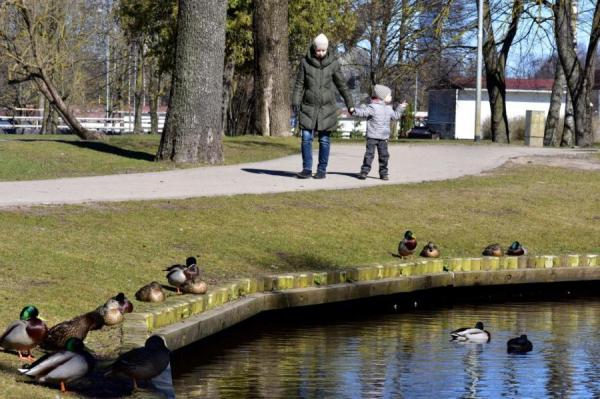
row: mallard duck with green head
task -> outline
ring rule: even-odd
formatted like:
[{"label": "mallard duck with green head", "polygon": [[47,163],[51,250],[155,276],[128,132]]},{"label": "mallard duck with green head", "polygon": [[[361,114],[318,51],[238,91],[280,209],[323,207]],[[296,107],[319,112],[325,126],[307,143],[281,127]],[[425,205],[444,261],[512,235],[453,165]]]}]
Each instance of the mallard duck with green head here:
[{"label": "mallard duck with green head", "polygon": [[421,257],[433,258],[437,258],[440,256],[440,252],[437,246],[432,242],[428,242],[428,244],[424,246],[420,254]]},{"label": "mallard duck with green head", "polygon": [[405,232],[403,239],[400,242],[398,246],[398,255],[403,258],[412,255],[415,251],[417,244],[416,236],[414,235],[412,231],[409,230]]},{"label": "mallard duck with green head", "polygon": [[510,256],[519,256],[526,255],[527,253],[527,249],[521,245],[518,241],[514,241],[507,250],[506,254]]},{"label": "mallard duck with green head", "polygon": [[452,340],[463,341],[467,341],[477,343],[485,343],[490,341],[491,337],[490,333],[484,329],[483,324],[484,323],[478,322],[474,328],[459,329],[452,332],[451,334]]},{"label": "mallard duck with green head", "polygon": [[[35,306],[29,305],[24,307],[20,313],[19,320],[12,322],[6,329],[0,338],[0,347],[6,350],[16,350],[21,360],[28,361],[34,361],[30,351],[42,342],[48,333],[48,329],[44,321],[39,318],[39,311]],[[22,352],[27,352],[27,357],[23,356]]]},{"label": "mallard duck with green head", "polygon": [[199,275],[199,270],[196,261],[196,257],[188,257],[186,260],[186,264],[185,266],[177,264],[163,270],[168,272],[166,276],[170,285],[175,286],[177,294],[181,294],[181,288],[187,280],[190,280],[194,278]]},{"label": "mallard duck with green head", "polygon": [[27,367],[18,369],[19,372],[40,382],[45,383],[59,383],[61,392],[67,392],[66,384],[74,381],[84,376],[93,369],[95,362],[94,357],[86,351],[82,340],[71,336],[66,342],[65,349],[57,352],[45,355],[32,364]]},{"label": "mallard duck with green head", "polygon": [[137,382],[140,380],[149,380],[161,374],[167,367],[170,361],[170,351],[166,346],[163,338],[154,334],[146,340],[144,347],[133,349],[119,356],[115,362],[105,374],[107,376],[125,376],[131,378],[133,382],[134,390],[138,388]]},{"label": "mallard duck with green head", "polygon": [[144,302],[161,302],[165,300],[165,295],[161,285],[158,282],[154,281],[142,287],[136,292],[135,296],[137,300]]},{"label": "mallard duck with green head", "polygon": [[483,250],[482,255],[487,256],[492,256],[499,257],[503,256],[503,250],[501,246],[499,244],[495,243],[496,244],[491,244],[489,245]]}]

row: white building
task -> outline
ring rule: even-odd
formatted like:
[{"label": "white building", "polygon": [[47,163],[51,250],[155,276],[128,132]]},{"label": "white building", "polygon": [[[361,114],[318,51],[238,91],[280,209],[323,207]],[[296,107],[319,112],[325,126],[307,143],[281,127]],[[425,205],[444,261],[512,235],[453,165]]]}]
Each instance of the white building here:
[{"label": "white building", "polygon": [[[446,87],[428,90],[428,126],[430,130],[440,134],[440,138],[457,139],[474,139],[476,94],[475,82],[459,83],[454,82]],[[548,112],[553,81],[549,79],[506,79],[506,108],[508,119],[524,117],[527,110],[531,110]],[[481,117],[482,122],[490,118],[491,114],[487,90],[482,90]],[[561,108],[561,114],[564,114],[564,104]],[[597,97],[596,91],[593,97]]]}]

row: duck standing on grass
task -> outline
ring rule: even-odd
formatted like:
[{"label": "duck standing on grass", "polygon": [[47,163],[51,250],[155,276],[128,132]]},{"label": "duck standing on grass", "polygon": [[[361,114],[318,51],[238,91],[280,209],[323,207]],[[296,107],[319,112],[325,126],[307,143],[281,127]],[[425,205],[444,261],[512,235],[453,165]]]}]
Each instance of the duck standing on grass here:
[{"label": "duck standing on grass", "polygon": [[412,231],[409,230],[405,232],[404,237],[400,242],[398,248],[398,255],[402,258],[412,255],[415,251],[417,244],[416,236],[414,235]]},{"label": "duck standing on grass", "polygon": [[527,253],[527,249],[522,246],[518,241],[514,241],[508,249],[507,248],[506,254],[510,256],[519,256],[526,255]]},{"label": "duck standing on grass", "polygon": [[93,369],[95,362],[94,357],[85,350],[83,342],[77,338],[71,337],[66,342],[65,349],[54,353],[45,355],[29,366],[18,369],[20,373],[33,378],[42,383],[60,383],[61,392],[67,392],[65,384],[72,382],[84,376]]},{"label": "duck standing on grass", "polygon": [[489,245],[483,250],[482,255],[485,256],[490,256],[499,257],[503,256],[503,252],[502,248],[499,244],[495,243],[497,244],[491,244]]},{"label": "duck standing on grass", "polygon": [[161,302],[165,300],[165,295],[161,285],[158,282],[154,281],[142,287],[136,292],[135,296],[137,300],[144,302]]},{"label": "duck standing on grass", "polygon": [[144,347],[133,349],[119,356],[115,362],[105,374],[107,376],[116,376],[123,375],[132,378],[134,389],[138,389],[137,380],[149,380],[161,374],[167,367],[170,361],[170,351],[166,346],[163,338],[154,334],[146,340]]},{"label": "duck standing on grass", "polygon": [[[38,317],[39,313],[38,309],[34,306],[28,305],[23,308],[20,314],[19,320],[15,321],[8,326],[0,338],[0,346],[6,350],[16,350],[21,360],[26,361],[33,361],[34,358],[31,355],[31,349],[40,344],[44,339],[48,333],[48,329],[45,323]],[[27,358],[22,355],[22,351],[27,351]]]},{"label": "duck standing on grass", "polygon": [[526,353],[532,350],[533,346],[531,342],[528,340],[527,335],[522,335],[519,337],[513,338],[507,341],[507,353],[522,354]]},{"label": "duck standing on grass", "polygon": [[466,341],[478,343],[485,343],[490,341],[491,337],[490,333],[485,330],[482,322],[477,322],[474,328],[460,328],[450,333],[453,340],[465,342]]}]

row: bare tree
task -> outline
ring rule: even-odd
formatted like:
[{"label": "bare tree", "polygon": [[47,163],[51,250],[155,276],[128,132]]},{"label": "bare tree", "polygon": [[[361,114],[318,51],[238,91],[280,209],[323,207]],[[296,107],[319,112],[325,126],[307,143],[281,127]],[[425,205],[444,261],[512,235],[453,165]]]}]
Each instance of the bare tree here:
[{"label": "bare tree", "polygon": [[[61,93],[52,77],[51,71],[55,63],[60,62],[60,57],[55,57],[56,48],[55,41],[68,42],[66,35],[72,33],[69,29],[70,18],[56,18],[52,17],[60,14],[60,9],[68,6],[58,2],[40,2],[21,0],[10,0],[0,3],[0,48],[5,57],[9,57],[16,67],[14,78],[8,83],[17,84],[25,82],[32,82],[53,108],[60,114],[62,118],[79,137],[90,140],[100,139],[104,137],[102,133],[89,131],[83,127],[75,117],[65,102],[65,96]],[[48,31],[53,31],[54,35],[48,36]],[[48,24],[59,24],[53,27]]]},{"label": "bare tree", "polygon": [[185,163],[205,162],[213,164],[223,161],[222,137],[222,122],[221,118],[225,39],[226,2],[219,0],[180,0],[178,12],[176,56],[168,111],[159,149],[157,155],[157,159]]}]

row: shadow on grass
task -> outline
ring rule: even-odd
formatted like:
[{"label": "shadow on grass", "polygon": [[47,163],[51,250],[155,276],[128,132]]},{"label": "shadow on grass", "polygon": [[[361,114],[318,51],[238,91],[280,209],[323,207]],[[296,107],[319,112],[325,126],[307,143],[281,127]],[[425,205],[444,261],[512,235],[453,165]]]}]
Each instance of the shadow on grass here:
[{"label": "shadow on grass", "polygon": [[279,170],[260,169],[250,168],[242,168],[241,170],[249,173],[262,174],[270,175],[275,176],[290,177],[294,177],[296,176],[296,172],[283,171]]},{"label": "shadow on grass", "polygon": [[37,140],[14,140],[17,141],[25,141],[30,142],[35,141],[48,142],[50,141],[59,143],[72,145],[81,148],[88,149],[104,153],[123,157],[138,160],[151,162],[155,162],[155,154],[141,151],[129,150],[125,149],[106,143],[101,142],[85,141],[54,140]]}]

